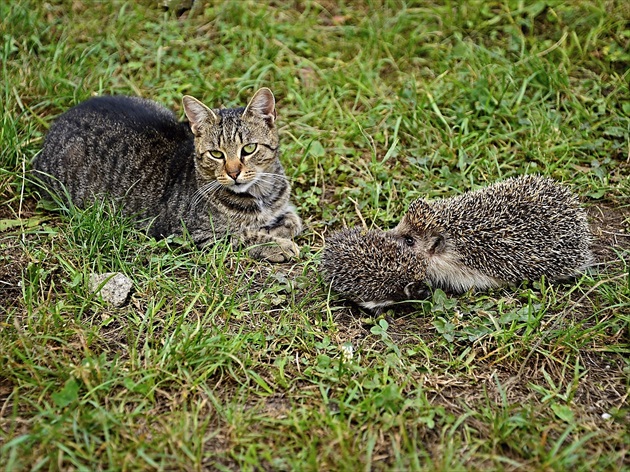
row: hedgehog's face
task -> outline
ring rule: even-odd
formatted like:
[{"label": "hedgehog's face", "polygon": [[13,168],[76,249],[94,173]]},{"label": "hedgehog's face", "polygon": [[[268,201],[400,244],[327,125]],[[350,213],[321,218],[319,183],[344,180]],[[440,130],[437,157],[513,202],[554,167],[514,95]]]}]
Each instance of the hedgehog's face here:
[{"label": "hedgehog's face", "polygon": [[432,257],[438,255],[444,251],[446,244],[445,233],[436,224],[426,225],[419,225],[417,216],[407,213],[395,228],[386,232],[386,235],[394,239],[427,261]]},{"label": "hedgehog's face", "polygon": [[424,282],[426,271],[426,261],[402,242],[381,231],[363,231],[356,229],[338,231],[328,239],[322,258],[325,278],[334,290],[369,309],[379,309],[401,301],[426,298],[428,291]]}]

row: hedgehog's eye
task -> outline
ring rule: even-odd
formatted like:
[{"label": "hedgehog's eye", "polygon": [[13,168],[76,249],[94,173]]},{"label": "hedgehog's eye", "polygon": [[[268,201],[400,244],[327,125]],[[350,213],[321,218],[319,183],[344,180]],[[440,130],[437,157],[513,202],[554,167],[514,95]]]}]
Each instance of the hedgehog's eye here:
[{"label": "hedgehog's eye", "polygon": [[215,159],[224,159],[224,153],[218,150],[208,150],[206,154]]},{"label": "hedgehog's eye", "polygon": [[414,246],[415,242],[414,238],[408,235],[406,236],[404,236],[403,239],[405,244],[410,247]]}]

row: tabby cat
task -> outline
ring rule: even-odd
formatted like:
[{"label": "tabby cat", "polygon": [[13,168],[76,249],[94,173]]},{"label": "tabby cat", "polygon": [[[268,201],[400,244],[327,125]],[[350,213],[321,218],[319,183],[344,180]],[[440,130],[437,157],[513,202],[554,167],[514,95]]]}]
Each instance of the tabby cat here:
[{"label": "tabby cat", "polygon": [[279,263],[299,254],[292,238],[301,232],[301,221],[290,201],[290,186],[280,161],[274,96],[268,88],[262,88],[254,94],[246,108],[211,109],[193,97],[184,96],[183,105],[189,124],[179,122],[173,113],[152,101],[136,97],[106,96],[90,99],[64,113],[55,121],[46,137],[42,151],[34,162],[34,170],[49,190],[60,196],[68,196],[77,207],[84,207],[96,198],[111,197],[121,206],[125,214],[132,216],[156,238],[182,233],[182,224],[199,247],[227,236],[234,244],[247,246],[252,257]]}]

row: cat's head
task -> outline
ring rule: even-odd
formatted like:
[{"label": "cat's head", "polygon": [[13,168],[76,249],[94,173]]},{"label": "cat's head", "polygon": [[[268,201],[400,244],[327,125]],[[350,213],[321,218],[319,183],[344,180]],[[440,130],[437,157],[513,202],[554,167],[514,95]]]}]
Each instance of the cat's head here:
[{"label": "cat's head", "polygon": [[237,193],[245,192],[256,182],[270,181],[270,176],[264,174],[277,172],[278,136],[275,124],[276,115],[274,94],[267,88],[261,88],[254,94],[246,108],[211,109],[191,96],[183,96],[183,106],[195,138],[196,160],[197,171],[204,181],[217,181],[222,185]]}]

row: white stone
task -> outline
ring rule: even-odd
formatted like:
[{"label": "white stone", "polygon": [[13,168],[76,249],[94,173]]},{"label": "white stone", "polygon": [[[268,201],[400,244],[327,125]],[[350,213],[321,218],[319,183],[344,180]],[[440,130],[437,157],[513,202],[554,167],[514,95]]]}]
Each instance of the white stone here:
[{"label": "white stone", "polygon": [[122,273],[117,273],[109,272],[107,273],[90,275],[89,285],[90,289],[93,293],[98,293],[104,301],[117,307],[123,306],[127,300],[133,286],[133,282]]}]

